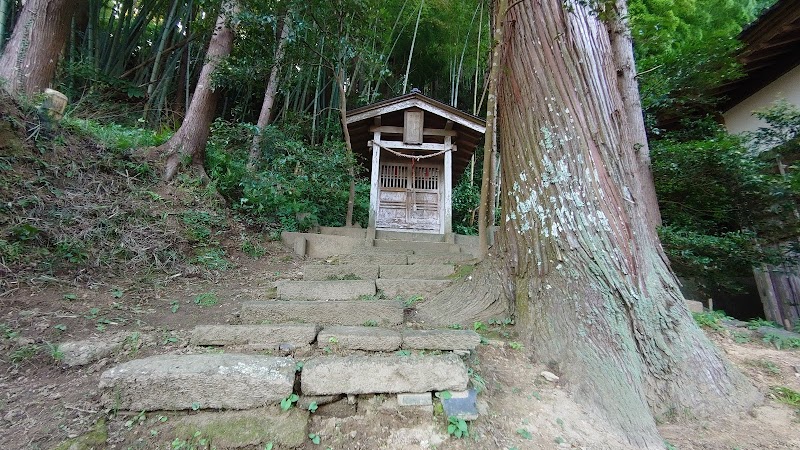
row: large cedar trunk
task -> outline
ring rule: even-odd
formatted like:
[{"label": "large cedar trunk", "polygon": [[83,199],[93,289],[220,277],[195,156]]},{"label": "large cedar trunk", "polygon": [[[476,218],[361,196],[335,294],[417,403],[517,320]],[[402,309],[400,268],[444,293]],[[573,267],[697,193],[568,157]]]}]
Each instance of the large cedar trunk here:
[{"label": "large cedar trunk", "polygon": [[692,321],[654,230],[658,220],[646,155],[641,156],[642,138],[631,109],[630,86],[625,80],[617,81],[618,70],[627,63],[619,60],[622,47],[612,49],[609,33],[620,30],[606,26],[581,2],[545,0],[513,3],[503,21],[503,58],[498,90],[498,127],[502,152],[503,216],[500,248],[511,287],[517,321],[536,359],[551,364],[579,399],[596,408],[635,448],[663,448],[653,417],[668,413],[711,414],[753,404],[759,395],[725,360]]},{"label": "large cedar trunk", "polygon": [[210,41],[204,64],[194,91],[190,105],[184,120],[176,133],[156,150],[167,155],[164,175],[164,179],[169,181],[176,175],[182,162],[189,162],[198,169],[202,168],[203,161],[211,124],[215,114],[219,93],[212,84],[212,75],[222,59],[230,55],[233,45],[234,33],[228,23],[228,18],[232,16],[235,8],[234,2],[224,1],[216,22],[215,29]]},{"label": "large cedar trunk", "polygon": [[24,5],[0,59],[0,78],[5,79],[4,88],[11,94],[24,94],[31,96],[41,92],[50,85],[54,76],[59,57],[70,31],[71,18],[77,9],[86,5],[87,1],[75,0],[28,0]]}]

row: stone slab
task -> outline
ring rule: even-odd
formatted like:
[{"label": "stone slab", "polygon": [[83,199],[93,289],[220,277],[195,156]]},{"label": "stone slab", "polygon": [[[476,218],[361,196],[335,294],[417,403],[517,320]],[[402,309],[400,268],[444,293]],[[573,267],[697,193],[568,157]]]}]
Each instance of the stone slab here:
[{"label": "stone slab", "polygon": [[357,356],[334,356],[318,357],[305,362],[301,379],[302,393],[310,395],[393,393],[416,393],[449,390],[465,390],[468,381],[467,368],[461,359],[453,354],[445,355],[413,356],[385,355]]},{"label": "stone slab", "polygon": [[479,415],[476,404],[477,392],[473,389],[459,392],[451,392],[451,397],[447,399],[441,397],[442,404],[446,417],[454,416],[466,421],[470,421],[478,419]]},{"label": "stone slab", "polygon": [[190,341],[193,345],[212,346],[225,346],[242,345],[255,346],[266,349],[277,349],[283,344],[287,344],[292,347],[299,347],[313,343],[316,338],[318,327],[314,324],[280,324],[276,325],[205,325],[197,326],[193,329]]},{"label": "stone slab", "polygon": [[773,335],[781,338],[782,339],[796,339],[800,340],[800,333],[797,333],[780,328],[776,328],[767,326],[763,326],[756,329],[756,332],[762,336]]},{"label": "stone slab", "polygon": [[304,255],[311,258],[325,258],[334,255],[348,253],[364,246],[364,239],[345,236],[338,236],[322,234],[291,232],[282,232],[281,237],[282,243],[289,248],[296,249],[295,244],[301,240],[305,241]]},{"label": "stone slab", "polygon": [[385,265],[386,264],[408,264],[408,258],[414,255],[409,255],[410,252],[400,253],[402,252],[358,252],[348,255],[343,255],[333,258],[328,258],[333,262],[337,262],[341,264],[351,263],[356,264]]},{"label": "stone slab", "polygon": [[389,298],[393,298],[397,296],[408,297],[415,295],[420,295],[426,298],[436,294],[440,292],[452,282],[449,280],[432,280],[410,279],[386,279],[380,278],[375,281],[377,288],[383,292]]},{"label": "stone slab", "polygon": [[358,227],[324,227],[320,227],[320,234],[343,236],[348,236],[346,237],[365,239],[366,235],[366,229]]},{"label": "stone slab", "polygon": [[72,367],[86,365],[108,356],[122,347],[122,343],[118,340],[107,341],[97,340],[83,340],[79,341],[71,341],[63,342],[58,344],[58,349],[63,355],[61,362],[67,366]]},{"label": "stone slab", "polygon": [[404,316],[402,303],[394,300],[382,301],[365,301],[355,300],[330,302],[322,301],[258,301],[244,302],[240,313],[242,321],[247,324],[270,323],[300,322],[337,325],[362,325],[369,321],[374,321],[378,324],[396,325],[403,323]]},{"label": "stone slab", "polygon": [[432,405],[432,396],[430,392],[424,393],[401,393],[397,394],[397,401],[399,406],[423,406]]},{"label": "stone slab", "polygon": [[335,326],[325,328],[319,333],[318,338],[319,345],[322,346],[334,344],[340,348],[351,350],[359,350],[380,352],[381,351],[393,351],[399,349],[402,341],[401,332],[383,328],[359,326]]},{"label": "stone slab", "polygon": [[697,313],[701,313],[705,310],[704,309],[702,302],[697,301],[693,300],[685,300],[685,302],[690,312]]},{"label": "stone slab", "polygon": [[415,253],[460,253],[460,246],[451,243],[441,242],[428,242],[412,241],[392,240],[376,239],[374,242],[374,247],[397,250],[409,250]]},{"label": "stone slab", "polygon": [[421,264],[458,264],[474,260],[475,259],[472,255],[464,253],[458,253],[422,254],[416,254],[408,255],[408,264],[412,265]]},{"label": "stone slab", "polygon": [[126,362],[106,371],[101,375],[99,387],[105,391],[103,399],[106,406],[135,411],[205,409],[249,409],[277,403],[292,393],[296,368],[293,358],[282,358],[254,355],[230,354],[199,354],[195,355],[160,355]]},{"label": "stone slab", "polygon": [[174,437],[181,440],[187,440],[199,432],[202,437],[213,443],[214,448],[224,449],[245,448],[264,448],[269,441],[281,448],[298,448],[308,441],[308,426],[309,410],[300,408],[293,408],[283,412],[278,405],[245,411],[232,411],[200,412],[179,419],[174,428]]},{"label": "stone slab", "polygon": [[428,279],[437,280],[444,279],[453,274],[455,269],[454,265],[448,264],[416,264],[412,265],[380,265],[379,278],[396,279]]},{"label": "stone slab", "polygon": [[426,233],[420,232],[385,230],[376,230],[375,238],[378,240],[396,240],[405,241],[428,242],[444,242],[445,238],[443,234]]},{"label": "stone slab", "polygon": [[379,270],[379,266],[372,264],[308,264],[303,266],[303,281],[341,280],[344,277],[351,280],[373,280],[378,278]]},{"label": "stone slab", "polygon": [[282,281],[277,284],[277,298],[284,300],[346,300],[357,299],[360,295],[371,296],[376,295],[376,288],[374,280],[339,280],[335,281]]},{"label": "stone slab", "polygon": [[425,350],[474,350],[480,343],[481,339],[479,334],[471,330],[403,330],[403,340],[402,347],[406,349]]}]

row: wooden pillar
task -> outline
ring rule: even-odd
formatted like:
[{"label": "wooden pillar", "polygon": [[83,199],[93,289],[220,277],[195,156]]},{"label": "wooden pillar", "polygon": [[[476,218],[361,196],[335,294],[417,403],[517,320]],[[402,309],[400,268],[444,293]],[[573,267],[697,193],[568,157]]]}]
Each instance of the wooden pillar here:
[{"label": "wooden pillar", "polygon": [[444,216],[444,232],[445,242],[454,243],[454,237],[452,227],[452,152],[456,149],[452,142],[452,136],[446,136],[444,143],[445,147],[444,160],[444,196],[443,200]]},{"label": "wooden pillar", "polygon": [[366,236],[367,245],[372,246],[376,233],[376,223],[379,201],[380,163],[380,148],[377,143],[380,141],[381,135],[380,131],[373,131],[372,152],[371,182],[370,189],[370,202],[368,220],[368,224]]}]

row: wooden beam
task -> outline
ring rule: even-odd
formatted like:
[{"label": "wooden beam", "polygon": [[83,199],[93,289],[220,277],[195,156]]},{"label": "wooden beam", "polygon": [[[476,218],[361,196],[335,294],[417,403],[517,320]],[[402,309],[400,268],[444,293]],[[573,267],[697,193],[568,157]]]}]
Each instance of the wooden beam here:
[{"label": "wooden beam", "polygon": [[[452,227],[452,187],[453,189],[452,176],[453,171],[452,164],[452,151],[446,151],[444,155],[444,187],[443,204],[442,206],[444,214],[443,221],[443,232],[446,242],[454,242],[454,239]],[[452,140],[448,135],[445,139],[444,145],[446,150],[453,150]]]},{"label": "wooden beam", "polygon": [[[428,136],[450,136],[455,137],[457,134],[457,132],[450,130],[445,129],[441,129],[423,128],[423,135]],[[379,126],[371,126],[369,129],[370,132],[379,131],[384,133],[399,134],[403,134],[403,127],[387,126]]]},{"label": "wooden beam", "polygon": [[[378,212],[379,202],[380,162],[380,154],[381,150],[379,146],[373,143],[380,141],[381,133],[380,131],[373,132],[372,150],[371,184],[370,187],[370,202],[368,216],[368,223],[366,235],[366,239],[371,246],[371,240],[374,240],[376,231],[376,221]],[[378,117],[376,121],[380,120]]]},{"label": "wooden beam", "polygon": [[[421,100],[421,99],[412,98],[406,100],[384,106],[379,108],[366,110],[360,113],[354,114],[346,118],[346,123],[349,124],[357,122],[377,116],[414,107],[416,107],[444,118],[448,119],[465,127],[481,133],[485,133],[485,125],[475,122],[475,120],[466,118],[445,109]],[[460,114],[468,116],[465,112]]]},{"label": "wooden beam", "polygon": [[448,131],[452,130],[453,125],[453,121],[451,120],[447,120],[445,128],[446,131]]},{"label": "wooden beam", "polygon": [[377,144],[381,146],[393,149],[417,150],[428,151],[441,151],[446,149],[446,144],[429,143],[415,144],[406,144],[401,141],[384,141],[380,140],[374,141],[369,141],[369,145]]}]

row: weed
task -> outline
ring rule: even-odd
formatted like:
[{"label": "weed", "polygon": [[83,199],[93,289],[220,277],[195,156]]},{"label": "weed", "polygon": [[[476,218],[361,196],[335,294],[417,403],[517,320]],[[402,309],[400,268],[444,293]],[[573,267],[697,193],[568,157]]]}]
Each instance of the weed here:
[{"label": "weed", "polygon": [[178,312],[178,311],[180,307],[179,302],[176,300],[174,300],[170,302],[170,309],[173,314]]},{"label": "weed", "polygon": [[664,443],[665,446],[665,450],[678,450],[676,446],[665,440]]},{"label": "weed", "polygon": [[53,328],[59,331],[64,332],[68,329],[67,328],[64,324],[55,324]]},{"label": "weed", "polygon": [[468,425],[465,420],[451,415],[448,419],[448,423],[447,430],[448,434],[457,438],[463,438],[469,436]]},{"label": "weed", "polygon": [[462,328],[461,324],[455,323],[454,324],[448,325],[447,328],[457,330],[461,330]]},{"label": "weed", "polygon": [[301,361],[298,361],[295,366],[297,372],[302,372],[304,365],[305,364]]},{"label": "weed", "polygon": [[5,339],[11,340],[16,339],[19,335],[19,333],[8,326],[8,325],[4,324],[0,324],[0,331]]},{"label": "weed", "polygon": [[405,299],[403,303],[405,308],[409,308],[413,307],[413,305],[424,300],[424,297],[420,295],[411,295],[409,298]]},{"label": "weed", "polygon": [[368,327],[376,327],[378,326],[378,322],[375,320],[368,320],[364,322],[363,326]]},{"label": "weed", "polygon": [[293,393],[287,397],[281,400],[280,405],[280,406],[283,411],[287,411],[299,400],[299,396],[297,394]]},{"label": "weed", "polygon": [[210,445],[210,440],[203,437],[201,431],[195,431],[191,437],[187,439],[182,439],[177,437],[171,442],[170,447],[171,450],[193,450],[208,449]]},{"label": "weed", "polygon": [[64,299],[70,301],[76,300],[77,299],[77,295],[74,293],[65,293],[63,296]]},{"label": "weed", "polygon": [[732,335],[733,341],[739,344],[742,344],[751,342],[751,340],[750,336],[746,333],[738,331],[733,331]]},{"label": "weed", "polygon": [[317,408],[318,410],[318,405],[316,401],[314,401],[309,404],[307,409],[312,413],[316,412]]},{"label": "weed", "polygon": [[124,293],[124,292],[122,289],[118,288],[113,288],[111,291],[112,297],[116,299],[119,299],[123,297]]},{"label": "weed", "polygon": [[714,330],[719,331],[723,330],[723,327],[720,323],[721,320],[728,318],[724,311],[711,311],[707,312],[697,313],[693,312],[692,315],[695,321],[699,326],[704,327],[710,328]]},{"label": "weed", "polygon": [[335,345],[339,343],[338,338],[334,337],[330,337],[328,340],[328,341],[331,345]]},{"label": "weed", "polygon": [[778,324],[773,321],[766,320],[761,318],[756,318],[748,321],[747,327],[752,330],[756,330],[761,327],[782,328]]},{"label": "weed", "polygon": [[509,343],[509,347],[515,350],[519,350],[523,349],[524,345],[519,342],[514,341],[510,342]]},{"label": "weed", "polygon": [[472,385],[476,392],[476,393],[480,393],[486,389],[486,383],[484,378],[472,368],[468,368],[468,375],[470,379]]},{"label": "weed", "polygon": [[522,437],[527,440],[531,440],[533,438],[532,434],[526,429],[524,428],[520,428],[516,430],[516,433]]},{"label": "weed", "polygon": [[486,325],[483,322],[477,321],[473,323],[473,327],[474,331],[478,332],[483,331],[487,331],[488,329]]},{"label": "weed", "polygon": [[54,344],[50,342],[45,342],[45,345],[48,355],[53,361],[58,362],[62,361],[64,357],[64,353],[60,349],[58,344]]},{"label": "weed", "polygon": [[436,392],[435,395],[436,397],[443,400],[448,400],[452,398],[452,394],[450,391],[444,390],[446,391]]},{"label": "weed", "polygon": [[212,292],[206,292],[198,295],[194,298],[194,303],[199,306],[203,307],[207,307],[214,306],[218,304],[218,299],[216,295]]},{"label": "weed", "polygon": [[32,344],[27,344],[29,345],[24,345],[17,348],[9,354],[10,361],[14,364],[18,365],[34,357],[37,353],[39,349],[38,345]]},{"label": "weed", "polygon": [[454,273],[448,276],[449,279],[456,280],[460,280],[466,278],[471,275],[475,268],[475,265],[466,264],[465,265],[461,265],[457,267]]},{"label": "weed", "polygon": [[754,362],[754,366],[755,365],[772,375],[776,375],[780,374],[780,368],[774,363],[770,361],[766,360],[759,360]]},{"label": "weed", "polygon": [[265,255],[267,251],[265,247],[259,243],[242,234],[241,239],[240,250],[244,253],[252,258],[259,258]]},{"label": "weed", "polygon": [[190,260],[190,263],[204,267],[210,270],[226,270],[230,268],[231,264],[225,257],[225,252],[223,249],[215,247],[200,247],[195,250],[195,257]]},{"label": "weed", "polygon": [[321,441],[321,437],[317,434],[313,433],[309,433],[308,436],[312,443],[316,445],[319,445]]},{"label": "weed", "polygon": [[413,353],[409,350],[398,350],[395,354],[402,357],[406,357],[411,355]]},{"label": "weed", "polygon": [[800,392],[795,391],[787,387],[781,386],[775,386],[771,388],[771,395],[775,400],[793,407],[800,408]]},{"label": "weed", "polygon": [[778,350],[790,348],[800,348],[800,338],[792,338],[782,337],[774,333],[767,333],[762,340],[766,343],[770,343],[774,345]]},{"label": "weed", "polygon": [[337,275],[330,275],[325,278],[326,280],[333,281],[357,280],[359,280],[363,279],[357,275],[353,273],[347,273],[349,274]]},{"label": "weed", "polygon": [[135,416],[131,419],[125,422],[124,426],[129,429],[135,425],[140,425],[144,423],[146,419],[145,410],[143,410],[140,412]]}]

